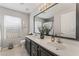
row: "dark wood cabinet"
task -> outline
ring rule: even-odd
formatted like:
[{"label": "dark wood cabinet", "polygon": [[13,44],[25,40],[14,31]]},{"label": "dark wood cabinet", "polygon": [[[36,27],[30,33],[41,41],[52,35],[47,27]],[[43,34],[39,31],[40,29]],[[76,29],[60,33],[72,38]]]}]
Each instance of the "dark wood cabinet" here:
[{"label": "dark wood cabinet", "polygon": [[40,47],[40,56],[58,56],[54,53],[53,53],[42,47]]},{"label": "dark wood cabinet", "polygon": [[42,48],[40,48],[40,56],[52,56],[49,52]]},{"label": "dark wood cabinet", "polygon": [[76,3],[76,39],[79,40],[79,3]]},{"label": "dark wood cabinet", "polygon": [[57,56],[57,55],[44,48],[38,44],[28,38],[24,39],[26,40],[25,43],[25,47],[28,53],[32,56]]},{"label": "dark wood cabinet", "polygon": [[38,56],[38,45],[32,41],[31,42],[31,56]]},{"label": "dark wood cabinet", "polygon": [[25,47],[29,55],[31,55],[31,42],[29,38],[25,38]]}]

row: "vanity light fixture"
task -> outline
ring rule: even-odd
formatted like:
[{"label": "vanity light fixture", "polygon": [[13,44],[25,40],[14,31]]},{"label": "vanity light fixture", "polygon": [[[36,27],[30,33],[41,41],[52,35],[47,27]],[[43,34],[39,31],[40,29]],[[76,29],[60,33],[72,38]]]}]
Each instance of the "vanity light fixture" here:
[{"label": "vanity light fixture", "polygon": [[41,4],[39,8],[39,11],[43,11],[47,9],[52,3],[43,3],[45,4]]}]

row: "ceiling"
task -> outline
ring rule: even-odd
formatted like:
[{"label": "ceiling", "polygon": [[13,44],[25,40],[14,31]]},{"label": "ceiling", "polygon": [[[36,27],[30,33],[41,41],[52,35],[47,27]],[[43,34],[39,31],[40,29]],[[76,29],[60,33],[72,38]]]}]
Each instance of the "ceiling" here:
[{"label": "ceiling", "polygon": [[39,7],[41,3],[0,3],[0,6],[3,7],[14,10],[26,13],[32,13],[35,9]]}]

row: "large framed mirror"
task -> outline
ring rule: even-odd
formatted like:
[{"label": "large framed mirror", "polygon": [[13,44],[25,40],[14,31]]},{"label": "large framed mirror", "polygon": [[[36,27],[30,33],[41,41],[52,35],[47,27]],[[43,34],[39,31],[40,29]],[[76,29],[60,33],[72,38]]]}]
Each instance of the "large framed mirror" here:
[{"label": "large framed mirror", "polygon": [[50,7],[42,12],[41,12],[38,14],[34,16],[34,33],[40,33],[38,28],[44,26],[45,26],[49,29],[51,30],[48,32],[48,35],[53,35],[57,37],[67,38],[76,40],[76,4],[74,3],[60,3],[58,4],[52,5],[54,4],[50,5],[53,7]]}]

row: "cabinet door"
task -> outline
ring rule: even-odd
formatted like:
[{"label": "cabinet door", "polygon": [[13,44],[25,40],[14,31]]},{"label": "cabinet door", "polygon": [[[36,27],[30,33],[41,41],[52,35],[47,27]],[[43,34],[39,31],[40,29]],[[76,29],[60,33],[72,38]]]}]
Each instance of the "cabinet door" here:
[{"label": "cabinet door", "polygon": [[58,55],[49,51],[42,47],[40,47],[39,51],[40,49],[40,56],[58,56]]},{"label": "cabinet door", "polygon": [[30,39],[26,38],[25,45],[25,47],[28,53],[30,54],[31,52],[31,44],[29,43],[31,43]]},{"label": "cabinet door", "polygon": [[38,56],[38,45],[32,41],[31,44],[31,55],[34,56]]},{"label": "cabinet door", "polygon": [[49,52],[42,48],[40,48],[40,55],[43,56],[52,56]]},{"label": "cabinet door", "polygon": [[76,3],[76,38],[79,42],[79,3]]}]

